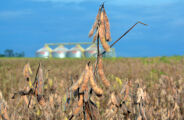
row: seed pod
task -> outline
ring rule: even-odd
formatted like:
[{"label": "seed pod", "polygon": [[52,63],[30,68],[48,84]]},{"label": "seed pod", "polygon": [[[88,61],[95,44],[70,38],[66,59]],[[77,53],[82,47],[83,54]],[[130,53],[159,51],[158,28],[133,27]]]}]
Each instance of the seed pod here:
[{"label": "seed pod", "polygon": [[103,68],[102,57],[99,57],[98,69],[98,73],[102,81],[105,86],[106,87],[110,87],[110,83],[107,79],[104,73]]},{"label": "seed pod", "polygon": [[0,103],[0,119],[1,117],[4,118],[5,120],[9,120],[9,118],[6,106],[2,103]]},{"label": "seed pod", "polygon": [[83,106],[83,99],[84,95],[82,94],[80,94],[79,97],[78,106],[81,107]]},{"label": "seed pod", "polygon": [[126,101],[128,97],[129,93],[129,84],[127,84],[125,90],[125,95],[123,99],[123,101]]},{"label": "seed pod", "polygon": [[91,37],[92,37],[96,28],[97,24],[96,20],[95,23],[93,25],[92,29],[90,31],[88,36]]},{"label": "seed pod", "polygon": [[92,70],[92,66],[90,66],[90,71],[89,69],[90,73],[89,71],[90,75],[90,84],[92,87],[92,88],[96,94],[101,96],[103,94],[103,90],[99,87],[97,85],[94,79],[93,71]]},{"label": "seed pod", "polygon": [[25,100],[25,102],[27,106],[29,102],[28,101],[28,100],[27,96],[23,96],[24,102]]},{"label": "seed pod", "polygon": [[43,70],[40,66],[38,73],[38,89],[37,87],[38,91],[38,94],[43,94],[43,81],[44,83],[43,74]]},{"label": "seed pod", "polygon": [[36,88],[34,92],[37,97],[38,93],[38,80],[36,83],[36,87],[34,88]]},{"label": "seed pod", "polygon": [[106,13],[105,9],[103,9],[103,13],[105,18],[104,17],[105,23],[105,30],[106,34],[105,32],[106,37],[106,41],[111,41],[111,37],[110,28],[110,24]]},{"label": "seed pod", "polygon": [[142,120],[142,116],[140,114],[137,119],[138,120]]},{"label": "seed pod", "polygon": [[97,30],[93,38],[93,43],[95,43],[95,41],[96,41],[99,34],[99,30]]},{"label": "seed pod", "polygon": [[114,91],[111,95],[111,103],[116,106],[118,107],[120,102],[120,100],[116,97]]},{"label": "seed pod", "polygon": [[85,110],[86,116],[86,120],[90,120],[90,115],[88,110]]},{"label": "seed pod", "polygon": [[45,99],[42,97],[40,101],[39,102],[39,103],[41,106],[45,106],[46,102],[45,104]]},{"label": "seed pod", "polygon": [[77,115],[82,111],[82,107],[77,107],[73,110],[73,114],[76,115]]},{"label": "seed pod", "polygon": [[144,99],[144,93],[142,88],[138,88],[137,93],[137,103],[140,103],[142,99],[143,101]]},{"label": "seed pod", "polygon": [[4,115],[3,115],[5,119],[5,120],[9,120],[8,111],[7,113],[7,108],[5,108],[4,113]]},{"label": "seed pod", "polygon": [[37,98],[38,103],[42,106],[45,106],[46,102],[45,104],[45,100],[42,95],[38,95]]},{"label": "seed pod", "polygon": [[84,77],[84,71],[80,76],[76,83],[72,85],[72,88],[71,86],[70,90],[75,91],[78,89],[83,81]]},{"label": "seed pod", "polygon": [[106,52],[109,52],[110,51],[110,47],[106,41],[106,40],[105,36],[106,38],[105,33],[105,29],[104,16],[103,12],[102,11],[100,17],[100,21],[99,34],[100,40],[103,47]]},{"label": "seed pod", "polygon": [[83,103],[84,96],[85,95],[81,94],[79,96],[79,101],[77,103],[77,107],[73,110],[73,114],[76,115],[80,113],[81,111],[82,113]]},{"label": "seed pod", "polygon": [[29,63],[25,65],[23,71],[23,75],[28,81],[30,77],[30,76],[32,73],[32,71],[30,67]]},{"label": "seed pod", "polygon": [[87,88],[84,92],[84,100],[86,103],[89,99],[89,95],[90,93],[89,92],[90,88]]},{"label": "seed pod", "polygon": [[83,109],[82,108],[84,107],[76,105],[76,103],[74,103],[75,105],[74,104],[75,107],[73,109],[73,115],[77,115],[82,112]]},{"label": "seed pod", "polygon": [[89,75],[89,69],[88,65],[86,65],[84,78],[83,83],[81,86],[80,91],[80,92],[84,92],[84,90],[86,90],[88,85]]},{"label": "seed pod", "polygon": [[90,31],[88,36],[91,37],[93,36],[91,35],[93,35],[95,30],[96,30],[98,24],[99,16],[101,11],[100,7],[98,13],[99,14],[97,14],[95,22],[93,25],[91,30]]}]

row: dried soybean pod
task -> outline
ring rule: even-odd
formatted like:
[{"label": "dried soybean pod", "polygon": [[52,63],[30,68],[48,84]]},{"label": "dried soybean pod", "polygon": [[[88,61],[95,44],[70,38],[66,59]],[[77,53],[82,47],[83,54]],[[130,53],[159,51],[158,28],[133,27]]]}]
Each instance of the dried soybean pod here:
[{"label": "dried soybean pod", "polygon": [[80,92],[84,92],[84,90],[86,90],[88,85],[89,75],[89,70],[88,63],[85,68],[85,73],[84,78],[82,86],[81,84]]},{"label": "dried soybean pod", "polygon": [[95,41],[96,41],[99,34],[99,31],[98,28],[93,38],[93,43],[95,43]]},{"label": "dried soybean pod", "polygon": [[97,85],[94,79],[92,68],[92,67],[91,65],[89,69],[90,73],[89,71],[90,75],[90,83],[92,87],[93,90],[96,94],[101,96],[103,94],[103,90],[99,87]]},{"label": "dried soybean pod", "polygon": [[88,110],[85,110],[86,116],[86,120],[90,120],[90,118],[91,118]]},{"label": "dried soybean pod", "polygon": [[9,120],[9,118],[6,105],[2,102],[0,100],[0,118],[3,118],[3,120],[6,119],[4,120]]},{"label": "dried soybean pod", "polygon": [[39,96],[40,95],[44,94],[43,93],[43,85],[44,81],[43,76],[43,70],[40,66],[38,73],[38,78],[37,76],[38,82],[38,86],[37,87]]},{"label": "dried soybean pod", "polygon": [[80,94],[79,97],[78,106],[81,107],[83,106],[83,99],[84,95],[82,94]]},{"label": "dried soybean pod", "polygon": [[119,104],[119,103],[116,97],[114,91],[111,95],[111,101],[113,105],[118,106]]},{"label": "dried soybean pod", "polygon": [[4,120],[9,120],[8,111],[7,113],[7,108],[5,107],[4,111],[3,115],[4,113],[3,117],[6,119]]},{"label": "dried soybean pod", "polygon": [[28,81],[30,77],[30,76],[32,73],[32,71],[28,62],[24,67],[23,70],[23,75]]},{"label": "dried soybean pod", "polygon": [[106,12],[104,7],[103,11],[105,24],[105,31],[106,41],[111,41],[111,36],[110,29],[110,25]]},{"label": "dried soybean pod", "polygon": [[28,100],[27,96],[23,96],[24,102],[25,100],[26,105],[28,105]]},{"label": "dried soybean pod", "polygon": [[110,47],[106,41],[105,34],[105,28],[104,19],[104,15],[102,11],[100,17],[100,21],[99,34],[100,40],[103,47],[106,52],[109,52],[110,51]]},{"label": "dried soybean pod", "polygon": [[130,82],[129,80],[127,86],[126,84],[125,94],[124,101],[126,101],[129,95]]},{"label": "dried soybean pod", "polygon": [[89,99],[89,95],[90,97],[89,93],[90,94],[89,92],[90,88],[88,87],[84,92],[84,100],[86,103]]},{"label": "dried soybean pod", "polygon": [[36,83],[36,87],[34,88],[36,88],[34,92],[35,95],[38,95],[38,88],[37,90],[38,86],[38,80]]},{"label": "dried soybean pod", "polygon": [[106,87],[110,87],[110,83],[107,79],[104,73],[103,68],[102,57],[99,57],[98,71],[98,73],[102,81],[105,86]]},{"label": "dried soybean pod", "polygon": [[83,103],[84,96],[85,95],[81,94],[79,96],[79,101],[77,103],[77,107],[73,110],[73,114],[76,115],[80,113],[81,111],[82,113]]},{"label": "dried soybean pod", "polygon": [[137,91],[137,103],[140,103],[142,99],[143,101],[144,99],[144,94],[143,89],[139,87]]},{"label": "dried soybean pod", "polygon": [[79,88],[82,82],[83,82],[84,76],[85,75],[83,71],[79,78],[75,84],[71,86],[70,90],[75,91]]},{"label": "dried soybean pod", "polygon": [[78,115],[81,111],[82,113],[82,107],[77,106],[73,111],[73,115]]},{"label": "dried soybean pod", "polygon": [[45,104],[45,100],[43,96],[41,95],[37,95],[37,99],[38,103],[42,106],[45,106],[46,102]]},{"label": "dried soybean pod", "polygon": [[[81,98],[82,100],[80,101],[80,98],[79,101],[77,103],[74,103],[74,105],[75,106],[73,110],[73,115],[77,115],[82,112],[83,109],[82,108],[83,108],[83,98]],[[80,104],[79,102],[81,102]],[[82,97],[84,97],[82,96]],[[81,102],[82,101],[82,102]]]},{"label": "dried soybean pod", "polygon": [[88,36],[91,37],[93,37],[91,36],[95,33],[94,32],[96,29],[98,25],[99,15],[100,17],[101,8],[99,8],[98,13],[96,17],[95,23],[93,25],[90,31]]}]

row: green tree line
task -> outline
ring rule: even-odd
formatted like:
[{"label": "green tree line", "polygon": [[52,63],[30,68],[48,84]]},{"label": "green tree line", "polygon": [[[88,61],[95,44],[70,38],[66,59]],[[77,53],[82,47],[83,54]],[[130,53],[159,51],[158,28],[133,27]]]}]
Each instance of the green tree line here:
[{"label": "green tree line", "polygon": [[25,56],[24,52],[20,52],[19,54],[19,52],[15,52],[11,49],[6,49],[3,54],[2,52],[0,55],[0,57],[24,57]]}]

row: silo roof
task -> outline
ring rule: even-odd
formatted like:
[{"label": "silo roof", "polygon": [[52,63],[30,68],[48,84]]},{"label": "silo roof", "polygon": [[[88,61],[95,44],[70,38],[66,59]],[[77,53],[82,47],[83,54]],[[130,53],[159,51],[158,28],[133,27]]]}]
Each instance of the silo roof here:
[{"label": "silo roof", "polygon": [[87,48],[86,49],[86,50],[97,49],[97,48],[96,44],[93,44]]},{"label": "silo roof", "polygon": [[64,50],[68,50],[68,48],[67,48],[62,45],[59,46],[52,51]]}]

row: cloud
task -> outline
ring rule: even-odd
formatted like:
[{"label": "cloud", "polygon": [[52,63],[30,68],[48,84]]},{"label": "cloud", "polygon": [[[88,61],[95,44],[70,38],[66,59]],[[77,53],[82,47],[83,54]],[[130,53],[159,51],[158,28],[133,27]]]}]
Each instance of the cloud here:
[{"label": "cloud", "polygon": [[32,12],[33,11],[27,9],[25,10],[12,10],[0,11],[0,18],[5,19],[17,18],[18,17],[31,14]]}]

